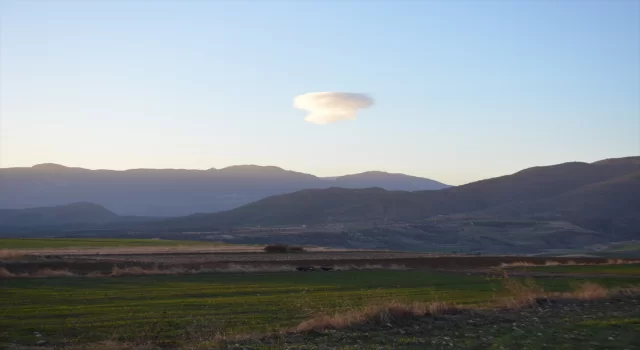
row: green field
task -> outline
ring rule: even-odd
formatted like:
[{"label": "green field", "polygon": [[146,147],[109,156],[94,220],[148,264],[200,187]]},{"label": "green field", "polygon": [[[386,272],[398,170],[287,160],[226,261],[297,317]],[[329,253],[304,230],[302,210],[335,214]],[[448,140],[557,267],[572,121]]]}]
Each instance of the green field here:
[{"label": "green field", "polygon": [[614,252],[623,252],[634,251],[632,252],[640,251],[640,243],[635,242],[631,242],[629,243],[619,244],[613,245],[607,249],[607,251]]},{"label": "green field", "polygon": [[629,275],[635,275],[640,276],[640,264],[614,264],[612,265],[574,265],[552,266],[539,266],[523,268],[522,270],[544,273],[546,272],[551,273],[585,274],[606,274]]},{"label": "green field", "polygon": [[219,243],[196,241],[167,240],[151,239],[119,239],[97,238],[0,238],[0,249],[35,249],[58,248],[85,248],[89,247],[96,248],[121,247],[139,247],[178,246],[193,246],[202,245],[202,246],[221,245]]},{"label": "green field", "polygon": [[[630,259],[640,258],[640,242],[634,241],[625,242],[612,244],[604,249],[596,250],[573,249],[564,251],[562,254],[573,255],[584,255],[608,258],[632,258]],[[538,254],[541,256],[548,256],[552,257],[558,255],[558,251],[552,253]]]},{"label": "green field", "polygon": [[636,242],[630,242],[626,243],[613,245],[606,249],[597,252],[593,255],[608,257],[619,257],[636,258],[640,258],[640,243]]},{"label": "green field", "polygon": [[[472,275],[418,271],[339,271],[327,273],[290,273],[236,274],[226,273],[180,276],[143,276],[112,278],[58,278],[0,279],[0,343],[13,343],[32,344],[42,339],[53,342],[68,340],[83,342],[109,338],[177,341],[188,338],[187,330],[205,325],[210,334],[212,327],[218,327],[228,334],[273,330],[295,325],[312,315],[348,310],[380,301],[446,301],[461,304],[481,303],[503,294],[501,281]],[[538,282],[550,291],[570,290],[580,279],[546,279]],[[601,278],[594,281],[607,286],[629,285],[638,282],[634,279]]]}]

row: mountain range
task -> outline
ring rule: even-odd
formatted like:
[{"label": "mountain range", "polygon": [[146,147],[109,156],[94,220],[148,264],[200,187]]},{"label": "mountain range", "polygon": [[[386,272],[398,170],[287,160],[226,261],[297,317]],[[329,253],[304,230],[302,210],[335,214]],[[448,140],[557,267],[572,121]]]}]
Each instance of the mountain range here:
[{"label": "mountain range", "polygon": [[640,181],[640,157],[627,157],[591,163],[574,162],[526,169],[514,174],[435,191],[388,191],[381,188],[355,189],[334,188],[324,189],[308,189],[289,194],[274,196],[228,211],[210,214],[197,214],[167,220],[157,224],[167,227],[185,227],[197,229],[255,225],[317,224],[330,222],[360,222],[388,220],[409,222],[439,216],[493,218],[544,218],[550,220],[567,220],[595,230],[612,230],[617,228],[619,232],[640,233]]},{"label": "mountain range", "polygon": [[[513,174],[437,190],[406,191],[388,190],[379,187],[359,188],[312,188],[267,197],[227,211],[186,215],[169,218],[120,216],[99,205],[83,202],[67,205],[15,210],[0,210],[0,233],[16,236],[24,234],[32,236],[55,233],[79,235],[110,235],[179,238],[184,239],[183,232],[205,239],[254,244],[276,242],[358,248],[376,248],[410,250],[479,251],[497,253],[525,253],[545,251],[552,249],[573,249],[619,241],[640,240],[640,157],[626,157],[590,163],[574,162],[526,169]],[[290,176],[294,180],[308,175],[284,171],[277,168],[261,169],[262,178]],[[243,166],[221,171],[234,174],[230,177],[237,185],[243,179],[255,179],[254,175]],[[129,171],[147,180],[151,178],[177,180],[171,172]],[[68,181],[71,174],[87,172],[87,170],[59,169]],[[201,172],[177,171],[183,176],[202,177]],[[264,187],[246,180],[253,190]],[[375,180],[381,174],[367,174]],[[131,193],[141,193],[139,189],[131,188]]]},{"label": "mountain range", "polygon": [[430,179],[382,172],[372,172],[327,178],[286,170],[273,166],[240,165],[219,169],[197,170],[169,169],[135,169],[122,171],[106,170],[96,170],[68,167],[56,164],[41,164],[31,167],[0,169],[0,209],[14,209],[60,205],[85,201],[99,204],[120,215],[165,216],[176,216],[202,212],[215,212],[231,209],[273,195],[288,193],[304,189],[314,188],[321,189],[335,186],[349,188],[381,187],[386,189],[407,191],[443,189],[449,186]]}]

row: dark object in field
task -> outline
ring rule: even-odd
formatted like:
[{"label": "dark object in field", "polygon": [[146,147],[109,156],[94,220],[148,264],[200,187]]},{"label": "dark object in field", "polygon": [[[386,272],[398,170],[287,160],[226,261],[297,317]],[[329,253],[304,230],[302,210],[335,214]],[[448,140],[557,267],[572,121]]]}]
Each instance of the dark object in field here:
[{"label": "dark object in field", "polygon": [[304,251],[303,247],[297,246],[293,246],[285,244],[273,244],[265,246],[264,251],[268,253],[300,253],[304,252]]},{"label": "dark object in field", "polygon": [[537,297],[539,298],[535,298],[535,301],[538,306],[548,306],[553,304],[557,304],[557,300],[555,300],[545,297]]},{"label": "dark object in field", "polygon": [[296,270],[304,272],[310,272],[315,271],[315,268],[312,266],[300,266],[302,267],[297,267]]},{"label": "dark object in field", "polygon": [[332,271],[335,269],[332,267],[323,266],[320,268],[324,271]]}]

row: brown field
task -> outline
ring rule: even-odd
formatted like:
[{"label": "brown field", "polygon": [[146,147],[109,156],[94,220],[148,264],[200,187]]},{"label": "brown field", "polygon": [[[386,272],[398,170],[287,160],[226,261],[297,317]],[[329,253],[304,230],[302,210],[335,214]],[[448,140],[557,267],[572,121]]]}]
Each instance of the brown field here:
[{"label": "brown field", "polygon": [[[122,247],[89,247],[55,248],[37,248],[4,250],[0,251],[0,260],[6,253],[6,256],[21,256],[28,255],[43,256],[48,255],[71,256],[126,256],[130,255],[137,256],[142,256],[162,254],[178,255],[193,254],[242,253],[262,253],[264,246],[260,245],[243,245],[191,246],[178,246]],[[346,251],[343,249],[336,249],[320,247],[309,247],[305,250],[312,252]]]},{"label": "brown field", "polygon": [[[186,274],[206,272],[260,272],[293,271],[298,266],[327,266],[339,269],[437,269],[478,272],[497,267],[549,265],[575,265],[608,264],[613,262],[605,258],[583,257],[552,257],[492,256],[443,255],[425,253],[394,252],[382,251],[354,251],[319,248],[309,248],[303,253],[264,253],[262,246],[221,246],[217,247],[157,247],[79,248],[19,250],[20,258],[0,260],[0,277],[40,277],[61,275],[70,276],[110,276],[156,274]],[[625,263],[624,259],[614,263]]]}]

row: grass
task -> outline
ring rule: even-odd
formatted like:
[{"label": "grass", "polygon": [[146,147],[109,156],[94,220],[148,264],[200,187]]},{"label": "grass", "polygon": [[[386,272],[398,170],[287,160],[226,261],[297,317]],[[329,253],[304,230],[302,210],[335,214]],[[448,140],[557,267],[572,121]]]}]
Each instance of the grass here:
[{"label": "grass", "polygon": [[640,264],[615,264],[611,265],[568,265],[546,266],[533,266],[525,267],[524,270],[532,272],[547,273],[556,273],[579,274],[606,274],[629,275],[640,275]]},{"label": "grass", "polygon": [[627,242],[613,245],[606,249],[595,252],[589,252],[589,254],[606,257],[617,257],[636,258],[640,258],[640,242],[635,241],[633,242]]},{"label": "grass", "polygon": [[608,289],[594,282],[583,282],[571,291],[550,293],[532,280],[522,280],[506,278],[503,281],[504,286],[509,292],[509,296],[495,299],[484,305],[459,306],[454,304],[437,301],[428,303],[415,301],[411,303],[391,302],[380,304],[368,304],[361,308],[331,315],[323,315],[306,320],[292,330],[297,333],[304,333],[340,329],[346,329],[362,325],[388,325],[427,316],[436,317],[458,314],[471,311],[475,312],[484,311],[507,310],[512,311],[525,309],[543,303],[561,303],[566,305],[580,301],[603,301],[628,296],[640,296],[640,289],[636,287],[621,289]]},{"label": "grass", "polygon": [[388,324],[391,322],[409,318],[421,317],[426,315],[435,316],[439,316],[456,312],[458,309],[455,305],[437,301],[428,303],[415,301],[411,303],[391,302],[380,304],[369,304],[360,309],[356,309],[341,313],[337,312],[332,315],[321,315],[304,321],[294,328],[293,331],[300,333],[315,331],[323,331],[329,329],[340,329],[347,328],[363,324]]},{"label": "grass", "polygon": [[609,247],[606,251],[609,252],[619,252],[640,251],[640,243],[638,242],[627,242],[629,243],[616,244]]},{"label": "grass", "polygon": [[[584,255],[607,258],[624,258],[631,259],[640,258],[640,242],[636,240],[637,241],[631,241],[614,243],[603,249],[598,250],[588,249],[570,249],[563,251],[563,254],[580,255]],[[557,256],[559,252],[549,252],[539,255],[542,256]]]},{"label": "grass", "polygon": [[208,245],[221,244],[211,242],[172,240],[148,239],[119,239],[97,238],[0,238],[0,250],[23,249],[40,249],[63,248],[98,248],[121,247],[164,247]]},{"label": "grass", "polygon": [[[295,326],[317,315],[347,312],[373,304],[427,302],[461,305],[480,304],[506,293],[501,280],[486,279],[479,276],[410,270],[404,271],[340,271],[328,273],[226,273],[180,276],[136,276],[112,278],[65,278],[9,279],[0,280],[0,343],[34,344],[42,340],[57,342],[63,341],[84,342],[113,339],[124,341],[135,339],[165,342],[178,342],[185,339],[194,328],[216,329],[227,335],[276,330]],[[584,279],[543,279],[541,283],[547,291],[567,291]],[[630,285],[638,281],[633,279],[601,278],[593,281],[608,287]]]},{"label": "grass", "polygon": [[368,305],[358,310],[306,320],[291,332],[281,333],[259,338],[250,338],[240,344],[242,348],[256,349],[329,348],[352,349],[485,349],[604,349],[637,349],[640,342],[640,288],[608,289],[594,282],[583,282],[570,292],[550,293],[529,280],[517,280],[508,277],[502,281],[513,294],[509,295],[521,302],[513,305],[502,304],[503,298],[484,305],[458,306],[440,302],[428,303],[389,303],[381,305]]}]

